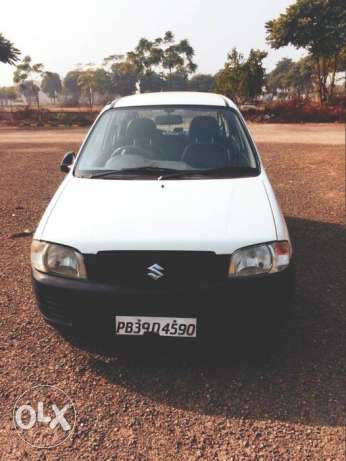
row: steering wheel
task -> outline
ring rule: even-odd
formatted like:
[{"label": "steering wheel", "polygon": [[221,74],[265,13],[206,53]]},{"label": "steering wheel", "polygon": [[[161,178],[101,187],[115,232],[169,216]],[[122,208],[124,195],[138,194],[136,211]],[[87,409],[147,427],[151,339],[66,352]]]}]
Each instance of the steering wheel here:
[{"label": "steering wheel", "polygon": [[144,156],[149,159],[156,159],[156,157],[155,153],[151,151],[140,146],[134,145],[124,145],[126,146],[121,146],[115,149],[112,153],[110,157],[111,158],[112,158],[119,155],[139,155]]}]

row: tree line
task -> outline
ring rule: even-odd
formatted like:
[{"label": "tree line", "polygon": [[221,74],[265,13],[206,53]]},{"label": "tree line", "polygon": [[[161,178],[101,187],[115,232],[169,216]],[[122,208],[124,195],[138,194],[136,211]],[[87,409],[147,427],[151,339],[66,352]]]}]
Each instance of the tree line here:
[{"label": "tree line", "polygon": [[29,103],[35,101],[38,107],[40,90],[47,94],[54,104],[58,98],[68,105],[78,105],[82,97],[92,109],[97,97],[99,102],[105,102],[115,97],[141,92],[166,91],[214,91],[227,95],[239,103],[254,101],[265,92],[268,97],[283,98],[309,98],[312,94],[317,92],[321,104],[332,102],[337,84],[337,74],[345,69],[346,55],[346,10],[341,0],[298,0],[277,18],[267,22],[265,26],[267,41],[274,50],[288,45],[292,45],[307,52],[305,57],[296,62],[288,58],[280,60],[273,71],[267,74],[262,61],[268,56],[265,50],[251,49],[247,57],[235,48],[230,51],[223,68],[214,75],[196,73],[197,65],[194,61],[195,52],[187,39],[177,41],[173,33],[168,30],[164,35],[153,40],[141,38],[134,49],[122,55],[114,54],[105,58],[101,66],[97,67],[91,63],[69,71],[62,81],[57,73],[45,70],[42,63],[33,63],[30,56],[25,56],[18,64],[20,52],[0,33],[0,61],[15,65],[14,80],[16,87],[0,88],[0,99],[9,101],[14,99],[17,91],[24,96]]}]

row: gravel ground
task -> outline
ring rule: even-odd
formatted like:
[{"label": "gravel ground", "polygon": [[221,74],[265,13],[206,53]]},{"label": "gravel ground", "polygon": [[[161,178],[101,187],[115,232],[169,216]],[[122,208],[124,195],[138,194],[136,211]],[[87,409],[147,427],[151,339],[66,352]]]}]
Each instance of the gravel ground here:
[{"label": "gravel ground", "polygon": [[[64,338],[44,323],[37,311],[31,290],[29,260],[30,237],[0,240],[0,332],[0,460],[40,459],[59,460],[81,459],[86,460],[215,460],[345,460],[345,310],[344,287],[345,274],[344,203],[344,166],[343,127],[338,125],[260,126],[252,125],[251,129],[258,140],[266,166],[285,213],[294,243],[297,266],[297,292],[294,304],[294,317],[278,348],[264,360],[260,362],[241,357],[233,358],[226,351],[217,357],[205,358],[173,351],[168,357],[163,354],[110,354],[98,344],[71,338]],[[56,166],[65,151],[78,147],[84,130],[1,130],[0,135],[0,236],[34,229],[48,202],[62,178]],[[18,437],[12,424],[12,409],[17,397],[30,387],[39,384],[53,384],[65,391],[74,402],[78,414],[76,428],[70,440],[54,449],[47,450],[31,448]]]}]

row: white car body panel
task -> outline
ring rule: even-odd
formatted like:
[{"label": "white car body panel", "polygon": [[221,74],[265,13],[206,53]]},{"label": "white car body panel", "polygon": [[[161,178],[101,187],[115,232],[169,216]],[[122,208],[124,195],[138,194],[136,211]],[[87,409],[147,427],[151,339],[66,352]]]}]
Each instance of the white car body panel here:
[{"label": "white car body panel", "polygon": [[83,253],[95,253],[108,250],[169,250],[212,251],[218,254],[229,254],[241,247],[257,243],[276,240],[275,225],[264,186],[260,178],[189,180],[109,180],[76,178],[70,177],[67,184],[47,218],[46,226],[34,238],[71,246]]},{"label": "white car body panel", "polygon": [[[158,181],[157,179],[115,179],[111,180],[78,178],[69,173],[57,191],[44,214],[35,234],[34,239],[57,243],[72,247],[83,253],[95,253],[99,251],[116,250],[211,251],[220,254],[230,254],[241,247],[278,240],[289,240],[286,224],[261,161],[261,174],[255,177],[218,179],[175,179]],[[239,113],[237,107],[229,99],[219,95],[207,93],[172,92],[135,95],[122,98],[104,108],[177,104],[219,106],[230,106]]]},{"label": "white car body panel", "polygon": [[235,110],[239,111],[236,105],[230,100],[224,96],[218,94],[198,92],[159,92],[155,93],[150,93],[138,94],[124,97],[117,100],[111,104],[111,107],[127,107],[144,106],[167,105],[194,105],[217,106],[228,106]]}]

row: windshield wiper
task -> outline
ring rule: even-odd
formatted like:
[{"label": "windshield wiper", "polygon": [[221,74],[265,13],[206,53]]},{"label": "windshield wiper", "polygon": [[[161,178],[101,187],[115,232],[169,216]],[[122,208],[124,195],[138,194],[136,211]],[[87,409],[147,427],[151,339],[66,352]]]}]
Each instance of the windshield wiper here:
[{"label": "windshield wiper", "polygon": [[164,180],[190,176],[211,176],[224,175],[227,177],[231,177],[254,176],[258,174],[258,169],[255,167],[227,167],[208,169],[185,170],[181,170],[152,166],[145,166],[141,167],[125,168],[115,170],[105,170],[88,176],[89,179],[112,177],[113,176],[120,176],[130,174],[139,174],[158,175],[158,180]]},{"label": "windshield wiper", "polygon": [[250,167],[246,166],[240,167],[233,166],[235,167],[225,167],[209,169],[191,170],[185,170],[177,171],[160,176],[159,180],[164,180],[177,178],[196,175],[197,176],[213,176],[224,175],[227,177],[233,177],[254,176],[258,174],[258,167]]},{"label": "windshield wiper", "polygon": [[88,176],[89,179],[101,178],[115,175],[114,176],[126,174],[139,174],[143,173],[159,175],[166,174],[172,174],[179,173],[179,171],[174,169],[157,167],[151,166],[146,166],[144,167],[124,168],[116,170],[108,170],[104,171]]}]

